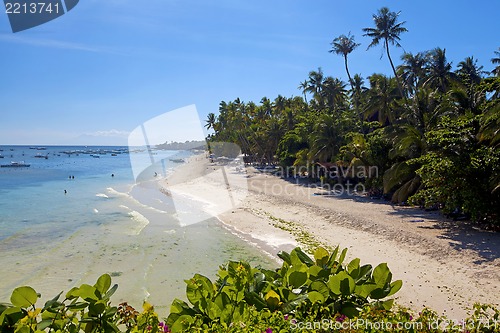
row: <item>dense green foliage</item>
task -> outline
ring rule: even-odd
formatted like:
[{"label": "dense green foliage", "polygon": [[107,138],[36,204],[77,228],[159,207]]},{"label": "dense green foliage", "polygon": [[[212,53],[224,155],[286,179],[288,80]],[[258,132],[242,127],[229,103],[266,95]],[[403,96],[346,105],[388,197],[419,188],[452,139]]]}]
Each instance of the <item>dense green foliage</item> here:
[{"label": "dense green foliage", "polygon": [[117,285],[111,286],[111,277],[107,274],[102,275],[93,286],[86,284],[73,288],[61,299],[62,292],[40,308],[35,305],[40,295],[29,286],[17,287],[12,293],[11,304],[0,304],[0,332],[10,333],[81,332],[89,333],[94,332],[206,332],[261,333],[301,331],[320,332],[500,332],[500,312],[492,306],[475,304],[472,316],[460,322],[447,319],[426,308],[418,313],[393,305],[393,301],[387,298],[395,294],[403,286],[400,280],[392,281],[392,275],[386,264],[380,264],[374,268],[370,265],[360,266],[360,259],[354,259],[345,264],[346,250],[340,251],[338,247],[331,254],[321,247],[316,250],[313,259],[296,247],[291,253],[282,252],[278,254],[283,261],[282,266],[274,271],[251,267],[247,262],[230,262],[220,267],[216,283],[197,273],[186,282],[186,296],[191,305],[178,299],[174,300],[167,318],[163,321],[150,304],[144,303],[142,314],[125,302],[113,307],[110,298],[117,289]]},{"label": "dense green foliage", "polygon": [[[348,57],[359,45],[351,34],[340,36],[332,40],[330,52],[343,57],[349,83],[326,75],[320,68],[309,73],[309,77],[299,85],[304,97],[286,98],[280,95],[273,100],[263,97],[259,104],[237,100],[220,103],[218,115],[210,113],[205,127],[214,131],[209,136],[209,141],[231,142],[240,146],[248,163],[279,164],[287,170],[293,167],[309,171],[309,176],[320,178],[313,172],[313,166],[320,162],[334,163],[340,167],[361,166],[376,167],[379,173],[361,179],[373,193],[384,192],[393,202],[401,204],[410,203],[428,208],[443,208],[445,213],[471,218],[476,221],[500,225],[500,175],[499,170],[500,116],[500,78],[498,51],[493,51],[496,56],[490,60],[497,67],[485,72],[474,57],[468,57],[459,63],[455,70],[446,58],[446,50],[441,48],[415,53],[405,52],[398,66],[394,65],[390,53],[390,45],[400,46],[402,34],[407,31],[398,14],[383,7],[374,17],[375,27],[363,29],[365,36],[373,38],[369,47],[381,44],[393,68],[393,77],[375,73],[365,79],[359,73],[351,77],[348,65]],[[347,180],[340,177],[334,177],[333,181],[342,183]]]},{"label": "dense green foliage", "polygon": [[218,281],[214,284],[206,277],[196,274],[191,280],[187,280],[187,297],[192,306],[181,300],[174,300],[167,322],[174,332],[188,329],[195,321],[207,325],[216,322],[226,327],[235,322],[247,322],[250,318],[251,306],[258,311],[281,312],[287,314],[306,311],[318,302],[332,314],[339,314],[352,318],[358,315],[363,306],[367,304],[389,310],[392,306],[393,300],[382,300],[398,292],[402,285],[401,280],[391,282],[392,275],[386,264],[381,264],[374,268],[370,265],[360,266],[360,259],[355,259],[343,266],[346,248],[340,254],[338,246],[331,255],[323,248],[319,248],[315,251],[314,260],[297,248],[290,253],[282,252],[278,255],[283,259],[283,266],[276,271],[252,268],[246,262],[230,262],[219,270]]}]

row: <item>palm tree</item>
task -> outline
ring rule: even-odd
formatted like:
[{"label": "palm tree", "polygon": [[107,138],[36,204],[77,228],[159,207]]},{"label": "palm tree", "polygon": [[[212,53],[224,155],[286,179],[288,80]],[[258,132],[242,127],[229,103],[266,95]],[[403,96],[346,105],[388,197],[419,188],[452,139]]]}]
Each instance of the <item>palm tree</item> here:
[{"label": "palm tree", "polygon": [[370,87],[367,92],[368,98],[366,105],[365,116],[369,121],[373,121],[378,120],[381,125],[388,125],[392,123],[397,119],[395,103],[397,92],[397,88],[394,83],[394,79],[381,74],[374,74],[369,77]]},{"label": "palm tree", "polygon": [[333,40],[331,44],[333,48],[328,52],[340,55],[344,57],[345,68],[347,73],[348,78],[352,88],[353,86],[352,79],[348,67],[348,60],[347,56],[355,49],[361,44],[354,42],[354,37],[349,33],[347,36],[341,35]]},{"label": "palm tree", "polygon": [[298,87],[302,92],[304,97],[305,102],[307,103],[307,94],[306,96],[308,86],[309,84],[307,80],[302,81]]},{"label": "palm tree", "polygon": [[433,89],[436,89],[442,93],[444,93],[447,91],[450,84],[457,76],[451,71],[452,68],[451,63],[448,62],[446,58],[446,49],[437,48],[429,52],[429,60],[428,75],[427,79],[424,83],[424,85],[429,86]]},{"label": "palm tree", "polygon": [[360,120],[360,129],[362,134],[365,134],[364,121],[364,115],[362,110],[363,109],[359,107],[363,100],[363,97],[367,94],[365,94],[368,89],[364,86],[364,81],[363,77],[359,74],[355,74],[352,81],[352,86],[351,97],[354,102],[355,107],[355,111]]},{"label": "palm tree", "polygon": [[401,57],[403,64],[398,68],[403,82],[404,86],[409,93],[415,96],[417,94],[419,86],[421,85],[426,73],[427,55],[420,52],[414,55],[411,53],[405,53]]},{"label": "palm tree", "polygon": [[324,79],[321,93],[326,104],[331,110],[338,111],[339,109],[343,109],[344,104],[345,106],[346,96],[345,83],[340,80],[341,79],[331,77],[329,76]]},{"label": "palm tree", "polygon": [[207,118],[205,126],[208,129],[206,130],[213,129],[214,129],[214,125],[216,124],[216,117],[214,113],[209,113],[207,116]]},{"label": "palm tree", "polygon": [[493,64],[497,64],[497,65],[493,71],[492,70],[492,74],[496,74],[495,75],[500,77],[500,48],[499,46],[498,51],[494,51],[494,52],[496,55],[496,57],[491,59],[491,61]]},{"label": "palm tree", "polygon": [[375,28],[367,28],[361,29],[366,33],[362,36],[367,36],[372,38],[372,41],[368,47],[368,49],[379,44],[382,41],[397,82],[402,98],[404,98],[402,87],[390,54],[389,47],[389,43],[398,47],[401,47],[400,42],[400,34],[408,31],[403,25],[407,22],[398,22],[398,17],[400,13],[392,12],[386,7],[382,7],[378,12],[379,13],[372,16],[375,24]]},{"label": "palm tree", "polygon": [[309,74],[308,86],[306,89],[306,91],[312,94],[315,100],[322,104],[321,101],[321,92],[322,90],[324,77],[323,72],[321,68],[317,68],[319,69],[316,71],[311,71]]},{"label": "palm tree", "polygon": [[333,115],[322,114],[319,120],[316,124],[311,137],[311,156],[313,160],[317,159],[322,162],[333,162],[333,160],[342,145],[342,136],[339,132],[339,126],[337,126],[336,119]]},{"label": "palm tree", "polygon": [[474,57],[468,57],[459,63],[457,67],[458,67],[457,73],[458,75],[466,85],[476,85],[480,83],[482,78],[483,73],[485,73],[483,70],[483,66],[478,66],[477,61]]}]

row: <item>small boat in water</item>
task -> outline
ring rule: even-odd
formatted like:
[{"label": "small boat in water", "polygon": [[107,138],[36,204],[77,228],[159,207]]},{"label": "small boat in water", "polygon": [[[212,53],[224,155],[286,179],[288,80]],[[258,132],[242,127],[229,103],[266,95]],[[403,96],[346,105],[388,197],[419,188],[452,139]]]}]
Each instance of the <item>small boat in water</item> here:
[{"label": "small boat in water", "polygon": [[184,159],[171,159],[169,160],[175,163],[181,163],[185,162]]},{"label": "small boat in water", "polygon": [[9,164],[0,165],[0,167],[4,168],[5,167],[9,167],[13,168],[20,167],[30,167],[30,164],[23,163],[25,162],[23,161],[19,162],[15,162],[13,161]]}]

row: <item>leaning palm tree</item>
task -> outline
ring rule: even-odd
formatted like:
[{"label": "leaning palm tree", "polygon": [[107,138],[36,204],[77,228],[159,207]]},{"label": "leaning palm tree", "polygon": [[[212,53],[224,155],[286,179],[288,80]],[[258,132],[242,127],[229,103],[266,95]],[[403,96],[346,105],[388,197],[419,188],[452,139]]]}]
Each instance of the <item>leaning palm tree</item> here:
[{"label": "leaning palm tree", "polygon": [[354,42],[354,37],[350,33],[346,36],[347,35],[341,35],[333,40],[331,44],[333,48],[328,52],[337,54],[343,56],[344,58],[345,67],[350,84],[353,89],[353,85],[352,80],[348,67],[348,60],[347,56],[355,49],[361,44]]},{"label": "leaning palm tree", "polygon": [[366,33],[362,36],[367,36],[372,38],[372,41],[368,47],[368,49],[379,44],[382,41],[397,82],[402,98],[404,98],[403,90],[389,51],[389,43],[398,47],[401,47],[400,42],[400,34],[408,31],[403,25],[407,22],[398,22],[398,17],[400,13],[392,12],[385,6],[378,11],[378,14],[373,14],[373,19],[375,24],[375,28],[367,28],[361,29]]}]

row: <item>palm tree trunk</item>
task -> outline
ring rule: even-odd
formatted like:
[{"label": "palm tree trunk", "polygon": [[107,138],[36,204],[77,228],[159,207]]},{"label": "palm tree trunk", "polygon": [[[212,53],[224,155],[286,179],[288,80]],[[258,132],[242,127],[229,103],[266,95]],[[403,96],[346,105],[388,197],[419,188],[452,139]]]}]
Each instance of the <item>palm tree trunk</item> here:
[{"label": "palm tree trunk", "polygon": [[385,43],[387,55],[390,62],[390,64],[394,73],[398,86],[402,99],[405,99],[403,92],[402,86],[393,63],[392,59],[390,55],[388,44],[388,40],[386,39],[385,38]]},{"label": "palm tree trunk", "polygon": [[[364,121],[363,116],[359,111],[359,99],[358,101],[359,96],[356,97],[358,98],[354,98],[354,105],[356,114],[360,117],[361,127],[361,131],[364,136],[364,130]],[[357,93],[354,88],[354,83],[352,79],[348,68],[348,64],[347,55],[344,55],[345,65],[345,67],[353,95]]]}]

